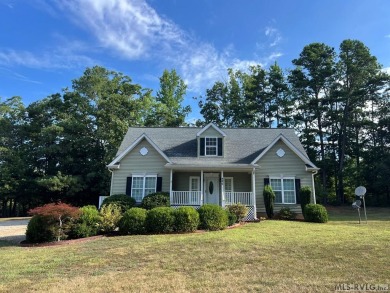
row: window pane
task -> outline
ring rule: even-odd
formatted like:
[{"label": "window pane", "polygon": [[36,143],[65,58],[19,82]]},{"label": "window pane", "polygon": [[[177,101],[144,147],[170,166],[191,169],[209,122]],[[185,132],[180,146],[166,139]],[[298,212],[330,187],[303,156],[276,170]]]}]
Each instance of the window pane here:
[{"label": "window pane", "polygon": [[133,177],[133,188],[143,188],[143,179],[145,178],[141,177]]},{"label": "window pane", "polygon": [[145,183],[145,188],[148,189],[154,189],[156,185],[156,177],[146,177],[145,180],[146,180]]},{"label": "window pane", "polygon": [[280,191],[282,190],[281,185],[281,179],[270,179],[270,184],[273,190],[275,191],[279,190]]},{"label": "window pane", "polygon": [[274,191],[275,195],[275,203],[282,203],[282,192],[280,191]]},{"label": "window pane", "polygon": [[287,203],[295,203],[295,192],[293,191],[284,191],[284,202]]},{"label": "window pane", "polygon": [[155,192],[155,191],[154,187],[153,189],[145,189],[145,197],[147,195]]},{"label": "window pane", "polygon": [[199,190],[199,186],[198,181],[199,183],[199,178],[191,178],[190,185],[190,191],[197,191]]},{"label": "window pane", "polygon": [[141,189],[133,189],[132,192],[132,197],[137,201],[142,201],[143,190]]},{"label": "window pane", "polygon": [[294,179],[284,179],[284,190],[293,191],[294,191]]}]

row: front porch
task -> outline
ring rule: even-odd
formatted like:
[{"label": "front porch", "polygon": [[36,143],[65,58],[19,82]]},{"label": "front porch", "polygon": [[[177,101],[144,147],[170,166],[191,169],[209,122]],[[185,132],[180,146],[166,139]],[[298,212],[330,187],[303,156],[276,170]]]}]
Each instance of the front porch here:
[{"label": "front porch", "polygon": [[248,207],[249,213],[245,220],[252,220],[256,219],[255,180],[255,175],[254,170],[226,171],[207,170],[203,171],[171,170],[170,183],[170,202],[172,207],[185,206],[192,206],[197,208],[205,204],[216,204],[223,207],[234,204],[240,203]]}]

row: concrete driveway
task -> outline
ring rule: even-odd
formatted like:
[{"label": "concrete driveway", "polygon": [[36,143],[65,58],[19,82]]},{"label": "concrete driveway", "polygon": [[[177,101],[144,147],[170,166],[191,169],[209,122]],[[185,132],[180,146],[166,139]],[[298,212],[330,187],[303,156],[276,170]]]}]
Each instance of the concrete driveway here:
[{"label": "concrete driveway", "polygon": [[29,222],[30,218],[19,218],[17,219],[8,219],[4,221],[0,221],[0,240],[4,240],[11,241],[15,243],[18,243],[24,240],[25,240],[25,234],[28,222]]}]

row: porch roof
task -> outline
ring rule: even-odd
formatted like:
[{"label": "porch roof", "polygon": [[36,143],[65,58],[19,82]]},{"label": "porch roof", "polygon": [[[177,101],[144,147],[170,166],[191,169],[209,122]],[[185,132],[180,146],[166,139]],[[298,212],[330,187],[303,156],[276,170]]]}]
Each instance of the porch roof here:
[{"label": "porch roof", "polygon": [[225,163],[225,164],[209,162],[198,162],[194,161],[196,162],[185,164],[166,163],[165,167],[174,170],[200,171],[202,170],[207,171],[252,171],[254,167],[255,168],[259,168],[259,165],[255,164],[233,164]]}]

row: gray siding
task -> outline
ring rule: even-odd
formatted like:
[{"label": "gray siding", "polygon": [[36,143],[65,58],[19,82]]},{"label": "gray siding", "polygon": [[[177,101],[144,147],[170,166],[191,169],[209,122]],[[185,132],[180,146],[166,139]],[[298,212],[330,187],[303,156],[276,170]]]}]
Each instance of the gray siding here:
[{"label": "gray siding", "polygon": [[173,182],[172,187],[174,191],[189,191],[189,177],[192,176],[196,176],[200,178],[201,177],[201,173],[199,172],[175,172],[173,175]]},{"label": "gray siding", "polygon": [[[170,170],[169,170],[163,166],[168,162],[154,149],[155,148],[151,145],[144,139],[129,153],[120,161],[120,170],[114,170],[112,181],[112,194],[124,194],[126,191],[126,183],[127,177],[130,177],[132,173],[147,173],[152,174],[157,173],[157,176],[162,177],[162,191],[169,191],[170,179]],[[146,147],[148,151],[147,155],[143,156],[139,152],[142,147]]]},{"label": "gray siding", "polygon": [[[256,171],[256,198],[257,212],[265,212],[263,195],[264,183],[264,178],[273,177],[271,176],[279,177],[282,175],[285,177],[294,177],[301,180],[301,186],[308,186],[312,189],[312,177],[311,172],[307,172],[305,164],[290,148],[281,141],[279,141],[256,163],[261,166]],[[300,204],[275,204],[275,211],[278,211],[282,207],[288,207],[297,212],[301,212]],[[285,155],[280,158],[275,154],[280,147],[285,151]]]},{"label": "gray siding", "polygon": [[233,186],[234,192],[249,192],[252,190],[251,183],[251,174],[238,172],[224,172],[224,177],[233,177]]}]

